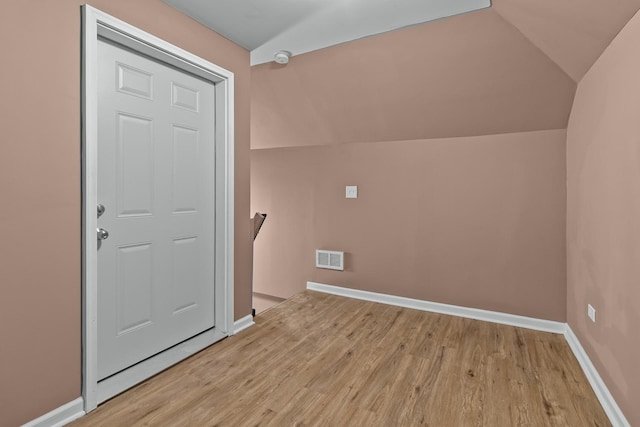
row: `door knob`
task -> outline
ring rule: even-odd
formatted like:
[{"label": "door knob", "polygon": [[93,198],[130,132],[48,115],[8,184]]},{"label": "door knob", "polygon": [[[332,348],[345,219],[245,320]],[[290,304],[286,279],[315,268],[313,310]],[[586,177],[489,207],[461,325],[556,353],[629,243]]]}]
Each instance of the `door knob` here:
[{"label": "door knob", "polygon": [[97,217],[99,218],[104,213],[106,209],[104,205],[102,204],[98,204],[97,207]]},{"label": "door knob", "polygon": [[109,232],[106,230],[102,228],[98,228],[97,231],[97,239],[100,240],[106,240],[109,236]]}]

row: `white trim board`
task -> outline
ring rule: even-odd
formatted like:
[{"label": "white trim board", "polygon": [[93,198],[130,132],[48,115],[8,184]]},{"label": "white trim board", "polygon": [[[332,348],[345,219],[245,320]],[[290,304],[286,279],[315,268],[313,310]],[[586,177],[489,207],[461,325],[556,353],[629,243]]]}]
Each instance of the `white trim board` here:
[{"label": "white trim board", "polygon": [[215,226],[216,234],[214,299],[211,304],[215,314],[215,338],[220,338],[233,334],[234,324],[234,74],[227,70],[92,7],[85,4],[82,8],[82,236],[82,375],[82,393],[85,411],[89,412],[96,408],[100,396],[105,396],[98,387],[97,308],[97,244],[95,231],[97,227],[97,155],[98,121],[98,39],[108,39],[141,53],[208,80],[215,84],[216,104],[215,112],[216,130],[215,136],[216,150],[216,207]]},{"label": "white trim board", "polygon": [[618,427],[630,427],[630,424],[619,407],[584,349],[569,324],[566,324],[565,334],[565,338],[583,370],[599,401],[609,418],[613,426]]},{"label": "white trim board", "polygon": [[234,322],[234,327],[233,334],[236,334],[254,325],[253,317],[250,313],[249,315],[243,317],[239,319]]},{"label": "white trim board", "polygon": [[452,305],[384,294],[310,282],[307,282],[307,289],[315,291],[363,300],[408,308],[479,320],[559,334],[564,334],[565,328],[565,323],[509,314],[498,312]]},{"label": "white trim board", "polygon": [[67,403],[29,422],[25,423],[22,427],[61,427],[83,416],[85,413],[83,409],[84,404],[82,396],[68,403]]},{"label": "white trim board", "polygon": [[575,334],[567,323],[539,319],[491,311],[458,306],[384,294],[341,287],[313,282],[307,282],[307,289],[314,291],[368,301],[408,308],[485,321],[546,332],[562,334],[576,357],[599,401],[614,427],[630,427],[629,423],[586,353]]}]

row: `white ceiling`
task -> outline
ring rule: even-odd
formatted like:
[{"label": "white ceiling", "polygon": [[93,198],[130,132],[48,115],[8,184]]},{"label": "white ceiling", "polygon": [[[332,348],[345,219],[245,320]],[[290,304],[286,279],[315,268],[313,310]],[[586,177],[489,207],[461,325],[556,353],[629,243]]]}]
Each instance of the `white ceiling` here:
[{"label": "white ceiling", "polygon": [[275,52],[285,50],[292,52],[293,56],[364,37],[408,26],[479,9],[490,7],[490,0],[216,0],[162,0],[229,39],[251,51],[251,66],[271,61]]}]

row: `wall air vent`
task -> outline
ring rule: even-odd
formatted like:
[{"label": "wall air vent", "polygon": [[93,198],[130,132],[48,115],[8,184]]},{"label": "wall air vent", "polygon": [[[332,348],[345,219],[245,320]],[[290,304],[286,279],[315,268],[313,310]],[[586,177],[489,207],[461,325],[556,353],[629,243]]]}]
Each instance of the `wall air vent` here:
[{"label": "wall air vent", "polygon": [[344,271],[344,252],[323,250],[316,250],[316,267],[321,268],[337,270]]}]

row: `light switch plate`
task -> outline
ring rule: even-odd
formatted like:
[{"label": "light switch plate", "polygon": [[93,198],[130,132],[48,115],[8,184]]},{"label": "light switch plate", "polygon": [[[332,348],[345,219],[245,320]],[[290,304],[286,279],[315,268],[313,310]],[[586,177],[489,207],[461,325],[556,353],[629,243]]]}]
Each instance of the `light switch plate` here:
[{"label": "light switch plate", "polygon": [[348,199],[356,199],[358,196],[358,187],[356,186],[346,186],[346,188],[345,197]]},{"label": "light switch plate", "polygon": [[596,318],[596,311],[594,307],[590,304],[588,304],[587,311],[588,316],[595,324]]}]

